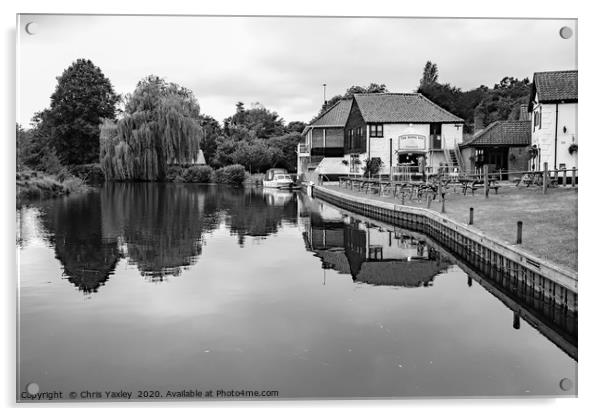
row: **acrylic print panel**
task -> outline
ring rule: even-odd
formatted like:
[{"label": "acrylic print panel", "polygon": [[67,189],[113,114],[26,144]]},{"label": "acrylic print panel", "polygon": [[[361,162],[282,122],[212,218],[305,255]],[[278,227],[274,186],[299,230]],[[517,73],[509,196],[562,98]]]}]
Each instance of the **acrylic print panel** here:
[{"label": "acrylic print panel", "polygon": [[19,267],[17,400],[58,402],[350,398],[577,396],[577,390],[577,61],[577,21],[568,19],[483,19],[61,15],[20,15],[18,19],[17,246]]}]

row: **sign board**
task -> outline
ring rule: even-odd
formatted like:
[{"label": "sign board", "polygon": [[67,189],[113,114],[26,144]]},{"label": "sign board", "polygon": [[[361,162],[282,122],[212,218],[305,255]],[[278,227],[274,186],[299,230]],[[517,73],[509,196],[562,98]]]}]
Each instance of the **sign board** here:
[{"label": "sign board", "polygon": [[418,135],[412,134],[414,135],[405,135],[399,136],[399,150],[425,150],[426,148],[425,143],[426,145],[426,137],[422,135]]}]

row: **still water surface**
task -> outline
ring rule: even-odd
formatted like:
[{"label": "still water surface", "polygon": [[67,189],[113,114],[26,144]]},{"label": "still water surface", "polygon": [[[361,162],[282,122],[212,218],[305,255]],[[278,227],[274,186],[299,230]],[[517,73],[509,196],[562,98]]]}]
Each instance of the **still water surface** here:
[{"label": "still water surface", "polygon": [[33,203],[18,209],[20,234],[17,241],[20,267],[18,391],[23,392],[30,381],[40,384],[40,391],[72,391],[141,390],[225,389],[279,390],[279,397],[349,397],[513,395],[575,395],[575,388],[563,392],[558,383],[565,377],[576,382],[576,361],[552,340],[567,334],[545,333],[522,321],[500,296],[495,296],[461,267],[453,257],[427,238],[413,232],[376,225],[298,193],[173,184],[112,184],[86,194]]}]

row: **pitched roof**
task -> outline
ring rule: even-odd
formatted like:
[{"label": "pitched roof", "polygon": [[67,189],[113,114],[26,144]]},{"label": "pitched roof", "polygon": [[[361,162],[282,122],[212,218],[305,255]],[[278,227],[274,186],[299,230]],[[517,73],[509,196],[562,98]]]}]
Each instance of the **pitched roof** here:
[{"label": "pitched roof", "polygon": [[440,263],[433,261],[427,261],[421,260],[415,261],[390,260],[386,261],[370,261],[364,262],[357,276],[357,281],[363,282],[373,285],[380,285],[410,287],[430,286],[435,277],[449,266],[446,262]]},{"label": "pitched roof", "polygon": [[535,72],[532,90],[532,100],[534,99],[535,91],[538,95],[539,102],[577,101],[578,97],[578,70],[571,70],[569,71]]},{"label": "pitched roof", "polygon": [[531,123],[528,119],[523,121],[497,121],[491,124],[486,128],[478,132],[468,141],[460,144],[460,147],[491,146],[522,146],[531,145]]},{"label": "pitched roof", "polygon": [[351,107],[352,99],[342,99],[328,109],[312,123],[309,125],[312,127],[326,127],[324,126],[333,127],[344,127],[346,123]]},{"label": "pitched roof", "polygon": [[463,120],[437,105],[419,93],[367,93],[365,94],[355,94],[354,96],[365,122],[390,123],[427,122],[439,122],[462,123]]}]

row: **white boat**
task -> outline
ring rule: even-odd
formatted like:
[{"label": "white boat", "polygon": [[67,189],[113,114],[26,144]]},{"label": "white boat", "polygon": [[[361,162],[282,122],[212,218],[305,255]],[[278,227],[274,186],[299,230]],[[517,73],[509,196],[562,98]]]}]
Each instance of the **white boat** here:
[{"label": "white boat", "polygon": [[266,176],[263,182],[263,187],[267,188],[288,189],[296,189],[300,187],[296,184],[292,176],[284,169],[270,169],[266,172]]}]

